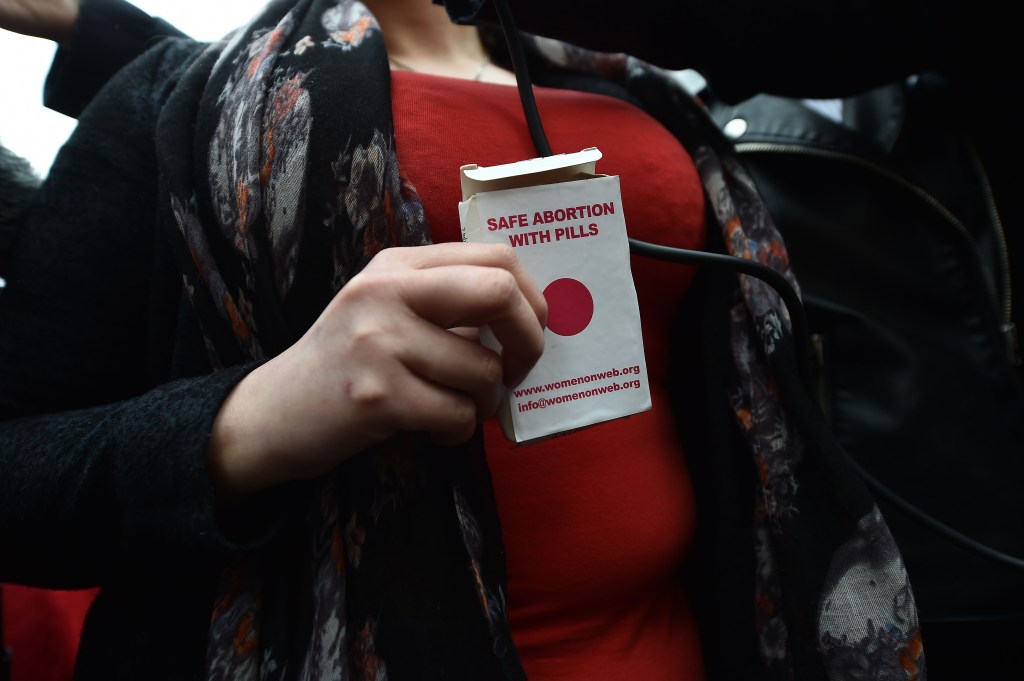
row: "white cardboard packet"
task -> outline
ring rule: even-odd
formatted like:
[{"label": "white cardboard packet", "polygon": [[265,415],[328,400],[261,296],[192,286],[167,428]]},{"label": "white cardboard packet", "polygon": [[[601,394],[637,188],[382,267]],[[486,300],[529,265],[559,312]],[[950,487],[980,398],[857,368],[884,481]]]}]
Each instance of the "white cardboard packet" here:
[{"label": "white cardboard packet", "polygon": [[[601,151],[593,147],[577,153],[534,159],[495,167],[463,166],[461,172],[463,199],[459,206],[464,241],[511,244],[549,302],[549,317],[544,354],[519,387],[509,391],[499,415],[507,438],[522,442],[649,410],[651,403],[637,298],[630,270],[628,245],[618,177],[595,174]],[[483,344],[500,352],[500,346],[488,329],[482,331]]]}]

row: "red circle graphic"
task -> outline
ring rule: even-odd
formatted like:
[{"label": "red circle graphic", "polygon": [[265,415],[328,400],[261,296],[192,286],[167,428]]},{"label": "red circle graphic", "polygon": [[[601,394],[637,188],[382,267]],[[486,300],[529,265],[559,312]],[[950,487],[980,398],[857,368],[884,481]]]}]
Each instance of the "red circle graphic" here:
[{"label": "red circle graphic", "polygon": [[594,308],[593,297],[585,285],[579,281],[571,278],[561,278],[550,283],[542,293],[548,304],[548,313],[547,328],[557,335],[564,336],[573,336],[587,328],[593,318]]}]

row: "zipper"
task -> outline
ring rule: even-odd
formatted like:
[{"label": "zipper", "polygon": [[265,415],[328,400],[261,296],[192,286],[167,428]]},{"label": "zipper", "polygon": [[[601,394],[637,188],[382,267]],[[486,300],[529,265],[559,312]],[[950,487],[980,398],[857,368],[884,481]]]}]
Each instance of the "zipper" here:
[{"label": "zipper", "polygon": [[994,196],[988,176],[974,147],[968,143],[968,148],[976,170],[981,181],[986,203],[996,240],[1000,265],[1002,270],[1004,291],[1002,331],[1012,365],[1021,366],[1023,362],[1021,357],[1016,326],[1012,319],[1012,298],[1011,271],[1008,245],[1003,224],[996,205]]},{"label": "zipper", "polygon": [[973,149],[971,153],[981,179],[986,203],[997,245],[1000,274],[998,287],[995,275],[982,257],[969,230],[957,217],[936,198],[918,185],[882,166],[852,154],[791,143],[741,142],[734,145],[739,153],[774,153],[802,155],[851,163],[882,177],[899,186],[919,198],[939,214],[970,246],[978,263],[989,290],[990,300],[998,318],[1009,358],[1013,365],[1019,366],[1022,362],[1017,343],[1017,331],[1012,319],[1012,287],[1007,240],[988,179]]},{"label": "zipper", "polygon": [[810,337],[811,363],[814,374],[813,379],[819,405],[822,414],[829,425],[833,423],[833,406],[831,396],[831,390],[826,353],[827,339],[822,333],[812,333]]}]

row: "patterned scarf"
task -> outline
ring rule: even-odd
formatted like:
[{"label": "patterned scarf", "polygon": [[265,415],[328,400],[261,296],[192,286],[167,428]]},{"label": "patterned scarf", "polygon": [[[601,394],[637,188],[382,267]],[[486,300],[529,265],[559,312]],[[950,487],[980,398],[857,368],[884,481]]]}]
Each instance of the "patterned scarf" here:
[{"label": "patterned scarf", "polygon": [[[390,102],[389,68],[379,26],[364,5],[350,0],[292,0],[274,2],[229,41],[210,46],[192,65],[168,100],[158,133],[164,210],[187,288],[215,367],[271,358],[299,339],[334,295],[383,248],[430,243],[421,202],[397,165]],[[407,434],[355,457],[322,482],[302,518],[274,554],[244,562],[227,572],[210,626],[206,674],[213,679],[524,679],[508,625],[500,533],[480,438],[454,451],[434,452],[428,438]],[[762,657],[775,678],[924,678],[916,614],[901,560],[890,535],[863,489],[849,481],[837,454],[817,451],[823,483],[842,492],[826,501],[842,520],[822,531],[805,528],[822,496],[803,499],[798,477],[807,445],[794,432],[780,403],[803,399],[776,376],[796,373],[786,361],[793,353],[786,311],[773,289],[750,277],[739,277],[731,340],[739,383],[733,391],[732,404],[761,476],[757,493],[758,629]],[[528,38],[532,58],[546,69],[597,75],[620,84],[682,141],[697,164],[713,214],[730,252],[774,267],[790,277],[786,251],[749,178],[701,107],[664,72],[624,55],[596,54],[557,42]],[[809,577],[797,579],[785,568],[794,561],[808,566]],[[786,617],[802,607],[803,617]]]}]

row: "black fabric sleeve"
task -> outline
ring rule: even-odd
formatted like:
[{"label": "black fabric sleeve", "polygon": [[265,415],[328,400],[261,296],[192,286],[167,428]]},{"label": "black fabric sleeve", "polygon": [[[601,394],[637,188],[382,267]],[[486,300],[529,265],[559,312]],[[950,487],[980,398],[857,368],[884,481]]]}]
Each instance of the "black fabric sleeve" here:
[{"label": "black fabric sleeve", "polygon": [[167,262],[166,237],[155,227],[156,201],[155,121],[171,86],[203,46],[177,39],[166,41],[132,63],[96,96],[58,157],[42,190],[42,201],[23,227],[11,256],[8,285],[0,302],[0,580],[52,587],[81,587],[102,583],[111,573],[169,571],[179,575],[209,570],[227,555],[260,547],[280,528],[289,493],[275,489],[238,515],[227,534],[221,523],[205,461],[206,442],[223,399],[252,366],[242,366],[207,375],[208,368],[193,366],[180,381],[169,381],[178,337],[202,349],[198,333],[180,329],[181,278]]},{"label": "black fabric sleeve", "polygon": [[[968,3],[963,0],[907,0],[895,3],[884,0],[859,0],[853,3],[831,3],[818,0],[696,0],[630,3],[595,0],[584,4],[560,0],[517,0],[508,3],[519,29],[601,51],[626,52],[663,67],[673,69],[694,68],[707,77],[717,95],[728,101],[738,101],[758,92],[805,97],[842,97],[924,70],[954,72],[969,78],[986,78],[993,67],[1000,68],[1004,58],[1012,59],[1013,27],[1020,26],[1021,6],[989,0]],[[456,22],[496,22],[492,3],[484,0],[433,0],[445,7]]]},{"label": "black fabric sleeve", "polygon": [[17,419],[0,424],[0,522],[4,558],[0,562],[0,581],[66,588],[96,585],[115,570],[134,565],[147,568],[188,570],[230,552],[249,548],[223,535],[217,519],[215,495],[205,466],[205,451],[212,424],[224,398],[249,367],[240,367],[204,377],[182,380],[121,403],[72,412]]},{"label": "black fabric sleeve", "polygon": [[124,66],[139,56],[162,37],[184,37],[183,33],[162,19],[152,17],[124,0],[81,0],[78,19],[71,45],[59,47],[54,59],[44,87],[44,104],[49,108],[74,118],[78,117],[95,94]]}]

